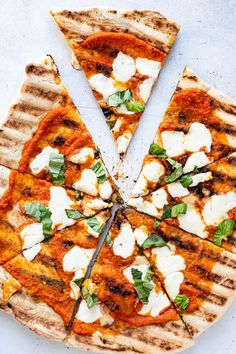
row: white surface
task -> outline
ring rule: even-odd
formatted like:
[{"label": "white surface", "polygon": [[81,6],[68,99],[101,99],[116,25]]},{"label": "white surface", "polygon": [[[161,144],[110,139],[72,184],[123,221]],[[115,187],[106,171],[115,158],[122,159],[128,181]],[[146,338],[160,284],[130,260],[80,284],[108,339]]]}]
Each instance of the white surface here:
[{"label": "white surface", "polygon": [[[25,64],[46,53],[53,55],[59,68],[63,80],[69,90],[96,142],[100,148],[106,163],[110,170],[117,165],[117,156],[114,145],[102,115],[94,99],[82,73],[74,71],[69,63],[70,57],[70,50],[55,24],[48,11],[51,6],[83,7],[90,6],[101,6],[125,8],[148,8],[158,10],[169,18],[179,23],[182,27],[177,40],[169,58],[160,76],[159,81],[153,93],[136,134],[130,146],[123,168],[123,176],[125,180],[127,189],[127,176],[129,176],[130,186],[137,177],[141,162],[155,133],[158,124],[171,96],[180,75],[187,63],[205,80],[236,99],[236,58],[236,0],[197,0],[193,1],[187,0],[150,0],[102,1],[66,0],[62,1],[44,0],[2,0],[0,11],[0,29],[1,33],[0,48],[0,90],[1,94],[0,117],[4,118],[7,108],[16,96],[24,71]],[[20,325],[9,316],[0,312],[0,354],[21,354],[78,353],[73,349],[67,350],[63,345],[38,337]],[[224,352],[232,354],[236,352],[235,334],[236,322],[236,303],[234,303],[224,318],[206,333],[197,339],[195,347],[186,351],[186,354],[220,354]]]}]

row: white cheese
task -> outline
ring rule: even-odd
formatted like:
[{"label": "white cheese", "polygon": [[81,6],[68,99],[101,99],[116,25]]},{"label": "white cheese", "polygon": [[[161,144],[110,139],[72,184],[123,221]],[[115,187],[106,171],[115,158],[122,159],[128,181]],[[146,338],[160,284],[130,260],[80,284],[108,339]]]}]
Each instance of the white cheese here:
[{"label": "white cheese", "polygon": [[123,223],[121,227],[120,233],[118,235],[115,239],[113,245],[113,251],[115,255],[120,256],[125,259],[131,256],[133,253],[135,245],[135,238],[131,227],[129,223]]},{"label": "white cheese", "polygon": [[138,211],[149,214],[150,215],[156,217],[159,215],[157,210],[155,206],[150,202],[148,201],[144,201],[142,197],[137,197],[139,198],[130,198],[128,201],[128,205],[129,205],[137,209]]},{"label": "white cheese", "polygon": [[97,196],[98,192],[98,186],[97,179],[96,175],[92,169],[84,169],[82,172],[80,179],[74,183],[72,187],[77,190],[79,190],[82,192],[89,194],[93,196]]},{"label": "white cheese", "polygon": [[144,165],[142,172],[143,175],[148,181],[153,182],[158,182],[161,176],[165,173],[165,169],[163,165],[159,162],[157,161],[153,161],[149,163]]},{"label": "white cheese", "polygon": [[126,152],[127,148],[132,137],[132,136],[131,132],[125,132],[124,134],[118,137],[116,142],[117,144],[118,153],[121,154]]},{"label": "white cheese", "polygon": [[111,185],[109,181],[105,181],[104,183],[100,184],[98,184],[98,187],[99,193],[102,199],[106,200],[110,198],[112,194],[112,189]]},{"label": "white cheese", "polygon": [[77,154],[73,155],[70,157],[70,161],[76,164],[82,164],[86,162],[88,158],[94,158],[94,150],[91,148],[83,147]]},{"label": "white cheese", "polygon": [[207,172],[205,173],[200,173],[193,176],[191,176],[193,181],[190,186],[191,187],[197,186],[199,183],[203,183],[203,182],[211,180],[213,178],[212,176],[212,172]]},{"label": "white cheese", "polygon": [[211,148],[212,140],[211,134],[209,130],[204,124],[196,122],[192,123],[188,132],[185,137],[185,143],[184,141],[185,149],[188,151],[195,152],[199,151],[201,147],[206,147],[207,152],[210,152]]},{"label": "white cheese", "polygon": [[65,210],[66,209],[71,209],[71,205],[75,204],[74,203],[69,197],[67,194],[65,189],[61,187],[57,187],[54,186],[50,187],[50,195],[49,208],[52,214],[51,216],[52,224],[52,229],[56,226],[58,230],[62,230],[64,228],[68,226],[70,226],[76,223],[76,221],[67,217]]},{"label": "white cheese", "polygon": [[44,148],[32,161],[29,166],[33,174],[37,174],[41,172],[43,170],[48,170],[48,167],[51,153],[59,153],[59,149],[55,149],[49,146],[48,146]]},{"label": "white cheese", "polygon": [[196,152],[190,155],[187,160],[183,169],[183,173],[188,173],[194,170],[195,167],[201,168],[211,162],[203,151],[199,151],[201,152]]},{"label": "white cheese", "polygon": [[161,63],[157,61],[152,60],[143,58],[137,58],[136,61],[136,67],[139,73],[150,77],[155,78],[157,77],[160,71],[161,67]]},{"label": "white cheese", "polygon": [[113,79],[107,77],[101,73],[91,76],[89,79],[90,84],[92,88],[93,89],[102,94],[103,98],[106,100],[108,97],[118,91],[117,90],[116,88],[115,88]]},{"label": "white cheese", "polygon": [[189,193],[188,189],[184,187],[183,187],[181,183],[177,181],[178,182],[174,182],[168,185],[167,186],[168,191],[169,193],[173,198],[178,197],[187,196]]},{"label": "white cheese", "polygon": [[174,300],[175,298],[179,293],[180,286],[184,279],[184,277],[183,273],[178,271],[179,272],[174,272],[166,276],[165,280],[164,281],[165,288],[169,296]]},{"label": "white cheese", "polygon": [[87,306],[87,304],[85,300],[82,300],[80,304],[79,309],[76,316],[77,319],[85,323],[92,323],[98,320],[102,315],[101,309],[99,304],[97,304],[93,307],[90,310]]},{"label": "white cheese", "polygon": [[163,131],[161,134],[162,141],[163,145],[166,150],[167,155],[170,157],[181,155],[185,152],[184,143],[184,136],[185,138],[184,132],[174,131]]},{"label": "white cheese", "polygon": [[165,204],[168,204],[167,198],[167,194],[164,188],[162,188],[157,190],[151,194],[152,198],[151,196],[152,203],[156,208],[161,209],[163,208]]},{"label": "white cheese", "polygon": [[195,208],[194,203],[190,202],[188,203],[186,199],[182,201],[187,203],[187,210],[186,214],[182,214],[177,217],[178,218],[179,226],[184,230],[188,232],[193,233],[197,235],[202,238],[206,238],[207,237],[207,233],[205,230],[206,225],[205,224],[199,211]]},{"label": "white cheese", "polygon": [[[109,313],[102,311],[102,315],[100,319],[100,322],[101,326],[110,326],[114,321],[114,319]],[[103,310],[102,308],[101,310]]]},{"label": "white cheese", "polygon": [[152,88],[154,83],[154,79],[152,78],[151,78],[144,80],[139,86],[139,94],[141,98],[144,102],[145,103],[147,102],[151,93]]},{"label": "white cheese", "polygon": [[[87,231],[89,235],[91,235],[96,238],[100,236],[100,233],[96,231],[88,225],[88,224],[87,220],[84,220],[81,222],[86,229],[87,227]],[[104,225],[104,218],[103,218],[98,214],[97,213],[96,218],[98,221],[99,222]]]},{"label": "white cheese", "polygon": [[133,58],[121,52],[119,52],[117,56],[113,62],[112,66],[113,70],[113,75],[116,80],[121,82],[125,82],[129,80],[135,73],[136,69],[135,67],[135,63]]},{"label": "white cheese", "polygon": [[169,306],[170,306],[170,302],[166,294],[163,293],[163,291],[156,292],[155,287],[150,293],[148,301],[148,304],[143,305],[142,309],[139,312],[139,314],[144,315],[148,315],[148,314],[153,317],[158,316],[163,309]]},{"label": "white cheese", "polygon": [[147,181],[145,177],[143,175],[141,171],[141,174],[139,176],[132,192],[132,197],[136,197],[141,196],[147,194],[148,190],[147,189]]},{"label": "white cheese", "polygon": [[224,194],[211,196],[204,206],[202,213],[204,219],[207,225],[211,225],[218,226],[218,224],[224,220],[229,217],[228,213],[231,209],[236,207],[236,193],[232,192],[229,192]]},{"label": "white cheese", "polygon": [[80,276],[84,275],[90,262],[95,250],[93,249],[87,249],[77,246],[75,246],[72,248],[64,255],[63,260],[63,270],[67,272],[74,272],[78,270],[82,272]]},{"label": "white cheese", "polygon": [[138,245],[141,246],[148,236],[147,231],[146,233],[145,227],[141,227],[143,226],[140,227],[135,229],[134,232],[134,236]]},{"label": "white cheese", "polygon": [[41,244],[39,243],[30,248],[23,251],[23,254],[25,258],[29,261],[32,261],[37,255],[40,252],[41,248]]},{"label": "white cheese", "polygon": [[185,269],[186,268],[184,259],[182,256],[174,254],[175,250],[176,249],[172,246],[171,250],[166,246],[162,247],[156,247],[152,249],[152,254],[156,255],[155,262],[156,260],[156,265],[159,270],[165,277],[174,272],[177,272]]},{"label": "white cheese", "polygon": [[124,114],[128,114],[130,115],[135,113],[133,111],[129,111],[125,105],[126,104],[121,104],[120,106],[116,107],[115,108],[118,113]]},{"label": "white cheese", "polygon": [[43,229],[43,225],[40,223],[32,223],[34,224],[30,224],[23,228],[20,234],[20,235],[24,242],[23,245],[23,249],[27,249],[30,248],[44,240]]},{"label": "white cheese", "polygon": [[92,216],[98,211],[102,210],[107,207],[108,207],[108,203],[105,202],[101,199],[96,198],[96,199],[87,200],[87,199],[83,202],[81,203],[82,209],[83,214],[87,216]]},{"label": "white cheese", "polygon": [[123,272],[125,276],[129,281],[130,282],[133,284],[134,284],[134,282],[131,270],[133,268],[139,270],[142,274],[142,280],[144,280],[144,278],[148,270],[149,266],[150,265],[144,264],[140,264],[142,265],[132,265],[125,269],[124,270]]}]

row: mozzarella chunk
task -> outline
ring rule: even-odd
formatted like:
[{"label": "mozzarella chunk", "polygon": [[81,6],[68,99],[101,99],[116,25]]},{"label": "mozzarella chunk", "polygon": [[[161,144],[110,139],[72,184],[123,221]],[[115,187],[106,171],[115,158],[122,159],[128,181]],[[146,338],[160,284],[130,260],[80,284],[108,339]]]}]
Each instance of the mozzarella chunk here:
[{"label": "mozzarella chunk", "polygon": [[130,282],[133,284],[134,284],[134,282],[131,270],[133,268],[139,270],[142,274],[142,280],[144,280],[144,278],[148,270],[149,266],[150,265],[144,264],[140,264],[142,265],[132,265],[125,269],[124,270],[123,272],[125,276],[129,281]]},{"label": "mozzarella chunk", "polygon": [[[87,228],[87,233],[88,231],[89,235],[91,235],[96,238],[100,236],[100,233],[96,231],[92,228],[89,225],[87,221],[88,220],[83,220],[82,222],[84,227]],[[96,215],[96,219],[104,226],[105,221],[103,217],[99,215]]]},{"label": "mozzarella chunk", "polygon": [[[77,246],[75,246],[72,248],[64,255],[63,260],[63,270],[67,272],[74,272],[79,270],[81,273],[79,277],[82,277],[85,273],[94,253],[95,249],[87,249]],[[77,278],[78,276],[80,274],[77,274]]]},{"label": "mozzarella chunk", "polygon": [[179,293],[180,286],[184,279],[184,276],[182,272],[174,272],[170,274],[165,278],[164,282],[166,290],[169,296],[174,300]]},{"label": "mozzarella chunk", "polygon": [[70,161],[76,164],[82,164],[86,162],[88,158],[94,158],[94,150],[91,148],[83,147],[77,154],[73,155],[70,157]]},{"label": "mozzarella chunk", "polygon": [[156,217],[158,216],[158,211],[157,211],[155,206],[150,202],[148,201],[144,201],[142,197],[137,197],[139,198],[133,198],[129,199],[128,204],[129,205],[137,209],[138,211],[149,214],[150,215]]},{"label": "mozzarella chunk", "polygon": [[184,136],[185,138],[184,132],[174,131],[163,131],[161,134],[162,142],[168,156],[171,157],[181,155],[185,152],[184,143]]},{"label": "mozzarella chunk", "polygon": [[147,181],[145,177],[143,175],[141,171],[141,174],[139,176],[132,192],[132,197],[136,197],[147,194],[148,190],[147,189]]},{"label": "mozzarella chunk", "polygon": [[165,169],[163,165],[160,162],[156,161],[152,161],[144,166],[142,172],[143,175],[148,181],[153,182],[158,182],[161,176],[165,173]]},{"label": "mozzarella chunk", "polygon": [[25,258],[29,261],[32,261],[37,255],[40,252],[41,248],[41,244],[39,243],[30,248],[23,251],[23,254]]},{"label": "mozzarella chunk", "polygon": [[80,179],[74,183],[72,187],[77,190],[79,190],[85,193],[89,194],[93,196],[97,196],[98,192],[98,186],[97,179],[96,175],[92,169],[84,169],[82,172]]},{"label": "mozzarella chunk", "polygon": [[79,309],[76,316],[77,319],[85,323],[92,323],[98,320],[102,315],[101,309],[99,304],[97,304],[93,307],[90,310],[87,306],[87,304],[85,300],[82,300],[80,304]]},{"label": "mozzarella chunk", "polygon": [[114,318],[108,313],[106,313],[102,311],[102,315],[100,319],[100,322],[101,326],[106,326],[110,325],[114,322]]},{"label": "mozzarella chunk", "polygon": [[157,77],[160,71],[161,67],[161,62],[156,61],[144,58],[137,58],[136,61],[136,67],[140,74],[155,78]]},{"label": "mozzarella chunk", "polygon": [[151,194],[153,196],[151,197],[152,203],[156,208],[161,209],[163,208],[165,204],[168,204],[167,198],[167,194],[164,188],[160,188],[162,189],[157,190]]},{"label": "mozzarella chunk", "polygon": [[203,182],[211,180],[213,178],[212,176],[212,172],[205,172],[207,173],[202,173],[192,176],[192,179],[193,181],[190,186],[191,187],[197,186],[199,183],[203,183]]},{"label": "mozzarella chunk", "polygon": [[211,134],[209,130],[204,124],[196,122],[192,123],[188,132],[185,137],[185,143],[184,141],[185,149],[188,151],[195,152],[199,151],[201,147],[206,147],[207,152],[210,152],[211,148],[212,140]]},{"label": "mozzarella chunk", "polygon": [[116,88],[115,88],[113,79],[107,77],[101,73],[91,76],[89,79],[90,84],[92,88],[93,89],[102,94],[103,98],[106,100],[108,97],[118,91],[117,90]]},{"label": "mozzarella chunk", "polygon": [[134,75],[136,70],[135,67],[135,63],[133,58],[121,52],[119,52],[112,65],[114,78],[118,81],[122,82],[126,82],[127,81]]},{"label": "mozzarella chunk", "polygon": [[59,150],[51,147],[49,146],[47,146],[33,159],[29,166],[33,174],[37,174],[41,172],[43,170],[48,170],[48,167],[51,153],[59,153]]},{"label": "mozzarella chunk", "polygon": [[172,245],[171,251],[167,246],[163,247],[156,247],[152,249],[152,253],[157,257],[155,257],[156,265],[157,267],[160,271],[165,277],[174,272],[177,272],[185,269],[186,268],[184,259],[181,255],[174,255],[175,249]]},{"label": "mozzarella chunk", "polygon": [[113,245],[113,250],[114,254],[120,256],[125,259],[132,255],[135,245],[135,238],[131,227],[129,223],[123,223],[121,227],[120,233],[118,235],[115,239]]},{"label": "mozzarella chunk", "polygon": [[206,238],[207,237],[207,233],[205,230],[206,225],[205,224],[201,216],[201,215],[196,208],[195,209],[194,203],[188,203],[188,202],[184,200],[183,202],[187,202],[187,209],[186,214],[182,214],[177,217],[179,224],[180,228],[188,232],[193,233],[197,235],[202,238]]},{"label": "mozzarella chunk", "polygon": [[145,103],[147,102],[151,93],[152,88],[154,84],[154,80],[153,78],[149,78],[145,80],[139,85],[139,94],[141,98],[144,102]]},{"label": "mozzarella chunk", "polygon": [[70,226],[76,223],[76,221],[67,217],[65,210],[66,209],[71,209],[71,205],[75,204],[74,203],[69,197],[67,194],[65,189],[61,187],[57,187],[54,186],[50,187],[50,194],[49,209],[52,213],[51,217],[52,223],[52,228],[56,226],[58,230],[62,230],[64,228],[68,226]]},{"label": "mozzarella chunk", "polygon": [[163,293],[163,291],[156,292],[155,287],[150,293],[148,301],[148,304],[143,305],[142,309],[139,312],[139,314],[144,315],[148,315],[148,314],[153,317],[158,316],[163,309],[169,306],[170,306],[170,302],[166,294]]},{"label": "mozzarella chunk", "polygon": [[98,184],[98,187],[99,193],[102,199],[106,200],[110,198],[112,194],[112,189],[111,185],[109,181],[105,181],[104,183],[100,184]]},{"label": "mozzarella chunk", "polygon": [[126,152],[124,151],[126,151],[130,141],[132,137],[132,136],[131,132],[125,132],[124,134],[118,137],[116,142],[117,144],[118,153],[121,154]]},{"label": "mozzarella chunk", "polygon": [[167,188],[169,193],[173,198],[178,197],[186,196],[190,193],[187,188],[183,187],[181,183],[177,181],[178,182],[174,182],[168,185],[167,184]]},{"label": "mozzarella chunk", "polygon": [[87,216],[91,216],[95,214],[98,211],[102,210],[107,207],[108,207],[108,203],[105,202],[101,199],[93,199],[89,200],[85,200],[84,203],[82,201],[82,208],[83,214]]},{"label": "mozzarella chunk", "polygon": [[141,227],[135,229],[134,232],[134,236],[139,246],[141,246],[148,236],[148,235],[144,227],[141,226]]},{"label": "mozzarella chunk", "polygon": [[24,242],[23,245],[23,249],[28,249],[39,243],[44,240],[43,229],[43,225],[40,223],[32,223],[34,224],[30,224],[23,228],[20,234],[20,235]]},{"label": "mozzarella chunk", "polygon": [[129,111],[126,106],[125,104],[121,104],[120,106],[116,107],[115,108],[118,113],[128,114],[130,115],[135,113],[133,111]]},{"label": "mozzarella chunk", "polygon": [[200,152],[196,152],[190,155],[187,160],[183,169],[183,173],[188,173],[194,170],[195,167],[201,168],[211,162],[203,151],[198,151]]},{"label": "mozzarella chunk", "polygon": [[236,193],[232,192],[229,192],[224,194],[211,196],[204,206],[202,213],[204,219],[207,225],[211,225],[218,226],[218,224],[227,218],[228,218],[228,213],[232,208],[236,207]]}]

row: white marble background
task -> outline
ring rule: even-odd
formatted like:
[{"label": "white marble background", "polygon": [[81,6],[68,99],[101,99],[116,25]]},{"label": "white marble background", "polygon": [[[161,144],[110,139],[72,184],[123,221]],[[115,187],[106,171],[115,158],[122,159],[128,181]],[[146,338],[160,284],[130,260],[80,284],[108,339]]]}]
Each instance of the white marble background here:
[{"label": "white marble background", "polygon": [[[122,170],[124,180],[122,188],[127,194],[138,174],[143,157],[154,135],[159,122],[163,114],[180,75],[187,64],[205,80],[220,89],[233,98],[236,98],[236,0],[128,0],[124,1],[110,0],[0,0],[0,112],[0,120],[4,119],[9,104],[14,100],[23,77],[25,64],[34,60],[39,56],[49,53],[53,55],[59,68],[62,78],[102,153],[108,168],[114,171],[117,167],[118,160],[114,144],[112,140],[102,115],[81,72],[76,72],[70,65],[70,51],[64,39],[57,28],[48,11],[50,7],[57,6],[74,8],[78,7],[99,6],[113,7],[118,9],[145,8],[157,10],[181,25],[181,30],[173,49],[160,76],[159,81],[152,95],[135,136],[130,145]],[[74,354],[79,351],[73,349],[67,349],[63,345],[39,337],[16,322],[9,316],[0,312],[0,354],[40,354],[63,353]],[[236,354],[236,303],[235,301],[222,320],[197,339],[195,347],[187,350],[185,354]]]}]

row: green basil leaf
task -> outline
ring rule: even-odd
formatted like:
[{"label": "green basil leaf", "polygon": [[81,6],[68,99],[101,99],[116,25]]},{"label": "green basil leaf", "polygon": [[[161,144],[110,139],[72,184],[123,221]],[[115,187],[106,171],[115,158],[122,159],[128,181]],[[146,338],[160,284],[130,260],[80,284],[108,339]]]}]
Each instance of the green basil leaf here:
[{"label": "green basil leaf", "polygon": [[106,241],[107,245],[111,247],[112,247],[113,243],[113,241],[110,234],[108,232],[108,234],[105,241]]},{"label": "green basil leaf", "polygon": [[52,214],[50,210],[41,203],[33,202],[29,202],[24,205],[24,207],[26,214],[31,216],[35,218],[43,224],[43,232],[45,239],[46,239],[52,236],[51,231],[52,224],[51,217]]},{"label": "green basil leaf", "polygon": [[101,163],[100,162],[96,162],[96,163],[92,165],[92,169],[96,175],[99,185],[100,184],[104,183],[107,179],[106,171],[104,169]]},{"label": "green basil leaf", "polygon": [[164,178],[165,182],[169,183],[173,182],[179,178],[183,173],[183,168],[181,164],[174,160],[169,158],[165,159],[171,164],[172,168],[172,173],[168,176]]},{"label": "green basil leaf", "polygon": [[98,297],[94,294],[90,294],[87,288],[86,287],[82,287],[82,294],[83,298],[86,302],[87,303],[87,307],[90,309],[94,307],[98,302]]},{"label": "green basil leaf", "polygon": [[49,167],[49,172],[50,178],[53,183],[54,184],[58,185],[62,185],[63,184],[65,180],[64,176],[66,164],[65,166],[65,156],[61,154],[53,153],[50,154]]},{"label": "green basil leaf", "polygon": [[184,188],[186,188],[190,186],[193,182],[193,180],[191,176],[189,175],[184,175],[180,177],[180,182]]},{"label": "green basil leaf", "polygon": [[159,247],[163,247],[166,246],[166,242],[159,236],[154,234],[152,234],[142,243],[141,248],[145,249],[148,248],[149,248],[153,246]]},{"label": "green basil leaf", "polygon": [[143,304],[148,304],[148,301],[150,293],[154,287],[154,286],[151,282],[151,278],[152,272],[149,268],[144,278],[144,280],[142,280],[142,272],[135,268],[131,268],[131,272],[134,282],[134,287],[137,293],[140,300]]},{"label": "green basil leaf", "polygon": [[116,107],[126,102],[131,100],[132,98],[132,94],[130,90],[129,89],[125,89],[127,90],[119,91],[113,94],[108,97],[108,105],[111,107]]},{"label": "green basil leaf", "polygon": [[82,192],[78,190],[75,191],[75,196],[76,200],[81,200],[82,198]]},{"label": "green basil leaf", "polygon": [[81,288],[84,278],[77,278],[79,279],[74,279],[72,280],[74,284],[75,283],[79,288]]},{"label": "green basil leaf", "polygon": [[170,205],[165,204],[163,209],[163,213],[161,218],[164,219],[170,218],[171,216],[171,207],[168,206]]},{"label": "green basil leaf", "polygon": [[154,226],[155,230],[156,229],[159,227],[160,223],[160,221],[158,220],[156,220]]},{"label": "green basil leaf", "polygon": [[153,143],[152,145],[151,143],[149,150],[149,154],[153,155],[153,156],[161,158],[165,158],[167,157],[166,152],[166,150],[158,145],[158,144]]},{"label": "green basil leaf", "polygon": [[97,216],[92,217],[87,219],[87,223],[94,231],[99,233],[99,234],[103,231],[104,227],[104,226],[96,217]]},{"label": "green basil leaf", "polygon": [[193,171],[191,172],[195,173],[199,172],[199,167],[195,165]]},{"label": "green basil leaf", "polygon": [[125,105],[129,112],[130,111],[131,111],[135,113],[143,112],[145,108],[145,106],[144,105],[140,103],[136,103],[132,100],[125,102]]},{"label": "green basil leaf", "polygon": [[69,209],[65,209],[66,214],[68,218],[76,220],[78,219],[85,218],[85,217],[79,210]]},{"label": "green basil leaf", "polygon": [[215,232],[213,241],[217,246],[221,246],[223,240],[227,241],[227,239],[233,232],[234,227],[235,225],[235,221],[230,219],[226,219],[228,220],[225,220],[218,225],[216,232]]},{"label": "green basil leaf", "polygon": [[187,204],[185,203],[181,203],[174,205],[171,209],[171,217],[176,217],[180,214],[186,214],[187,210]]},{"label": "green basil leaf", "polygon": [[175,299],[176,300],[174,300],[177,305],[182,309],[185,310],[188,306],[190,302],[190,301],[187,295],[185,294],[178,294]]}]

